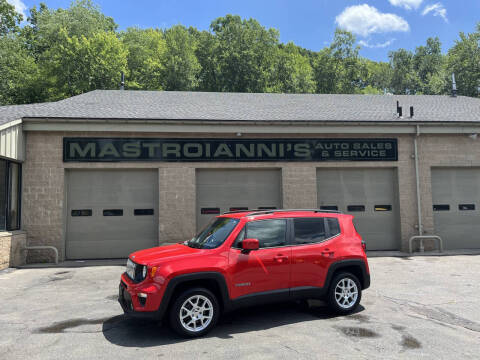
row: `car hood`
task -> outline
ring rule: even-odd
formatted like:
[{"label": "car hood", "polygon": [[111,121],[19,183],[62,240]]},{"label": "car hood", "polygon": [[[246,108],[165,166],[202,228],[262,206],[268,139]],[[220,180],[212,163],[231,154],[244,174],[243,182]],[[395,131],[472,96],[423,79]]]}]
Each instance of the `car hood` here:
[{"label": "car hood", "polygon": [[135,252],[128,257],[135,262],[140,264],[147,265],[155,265],[181,257],[190,256],[194,256],[202,254],[206,250],[191,248],[182,244],[175,244],[173,245],[163,246],[146,249]]}]

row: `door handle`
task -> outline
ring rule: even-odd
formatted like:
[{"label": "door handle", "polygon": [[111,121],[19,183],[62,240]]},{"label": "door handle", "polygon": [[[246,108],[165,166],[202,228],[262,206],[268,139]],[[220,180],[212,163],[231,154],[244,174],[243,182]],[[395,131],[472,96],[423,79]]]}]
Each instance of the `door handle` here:
[{"label": "door handle", "polygon": [[279,262],[277,263],[282,263],[284,261],[288,260],[288,256],[281,254],[279,254],[274,257],[274,261]]},{"label": "door handle", "polygon": [[334,253],[334,251],[331,251],[331,250],[327,248],[328,249],[326,249],[322,251],[321,252],[322,256],[324,256],[333,257]]}]

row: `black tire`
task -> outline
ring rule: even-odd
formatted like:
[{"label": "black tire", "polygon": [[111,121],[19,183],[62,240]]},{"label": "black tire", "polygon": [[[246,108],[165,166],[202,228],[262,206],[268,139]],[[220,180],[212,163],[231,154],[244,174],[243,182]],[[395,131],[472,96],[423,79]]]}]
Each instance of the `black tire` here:
[{"label": "black tire", "polygon": [[[199,337],[204,335],[210,331],[216,324],[219,318],[220,308],[216,297],[210,290],[203,288],[192,288],[182,292],[175,300],[170,308],[170,312],[169,316],[170,320],[170,325],[175,332],[184,337]],[[203,298],[207,298],[211,303],[213,313],[210,322],[203,329],[195,331],[187,329],[182,323],[180,316],[181,309],[185,302],[189,299],[197,296]],[[194,321],[190,327],[200,325],[202,325],[202,319],[196,320],[187,317],[185,321]],[[206,311],[204,316],[208,316],[208,311]],[[182,314],[186,314],[185,309]]]},{"label": "black tire", "polygon": [[[361,290],[361,285],[357,277],[350,273],[346,272],[337,273],[333,278],[328,292],[327,299],[328,304],[331,310],[339,314],[347,314],[351,313],[356,310],[361,300],[362,291]],[[351,304],[343,304],[343,306],[339,303],[344,300],[341,296],[339,300],[337,300],[336,291],[337,285],[341,286],[340,284],[343,280],[347,281],[350,280],[354,282],[356,286],[357,292],[357,299],[353,302],[353,298],[349,297],[349,301],[354,303]]]}]

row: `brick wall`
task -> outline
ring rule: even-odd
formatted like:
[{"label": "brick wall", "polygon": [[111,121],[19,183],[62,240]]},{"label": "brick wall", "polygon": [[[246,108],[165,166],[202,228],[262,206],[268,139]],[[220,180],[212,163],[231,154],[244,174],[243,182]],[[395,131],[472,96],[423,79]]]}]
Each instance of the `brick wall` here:
[{"label": "brick wall", "polygon": [[[282,170],[283,206],[293,208],[317,208],[316,181],[316,168],[376,168],[380,167],[395,168],[398,176],[401,236],[401,249],[406,250],[409,237],[417,233],[417,218],[413,139],[413,135],[385,136],[398,138],[399,158],[397,162],[337,162],[287,163],[283,162],[253,163],[62,163],[62,136],[145,137],[189,137],[183,134],[107,133],[94,133],[28,132],[26,139],[26,161],[23,169],[23,200],[22,211],[23,229],[27,231],[29,245],[55,245],[59,250],[60,258],[63,259],[65,248],[64,208],[65,200],[65,169],[126,168],[157,168],[159,172],[159,243],[183,240],[195,233],[196,226],[195,201],[195,168],[277,168]],[[429,233],[433,233],[433,220],[430,170],[431,166],[480,166],[480,141],[474,141],[465,135],[435,136],[421,135],[419,141],[423,221],[425,230]],[[51,254],[31,251],[27,261],[52,261]],[[339,135],[326,135],[323,137],[384,137],[379,135],[362,135],[353,136]],[[201,137],[231,137],[231,134],[202,134]],[[262,138],[275,137],[260,134],[248,135],[252,138]],[[312,135],[290,135],[288,137],[311,137]],[[190,134],[190,137],[199,137],[199,134]]]},{"label": "brick wall", "polygon": [[26,264],[25,263],[25,259],[26,253],[23,249],[26,244],[26,233],[22,231],[17,231],[13,232],[6,232],[0,233],[0,270],[10,267],[14,267]]}]

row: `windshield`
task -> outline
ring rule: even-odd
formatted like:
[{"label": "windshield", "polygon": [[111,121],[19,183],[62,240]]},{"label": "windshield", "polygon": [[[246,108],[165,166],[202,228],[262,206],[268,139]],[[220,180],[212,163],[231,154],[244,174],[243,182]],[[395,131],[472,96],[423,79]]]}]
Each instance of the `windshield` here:
[{"label": "windshield", "polygon": [[212,249],[220,246],[224,242],[235,227],[238,224],[239,220],[230,218],[215,218],[195,237],[190,240],[185,242],[185,246],[186,245],[193,248],[208,249]]}]

